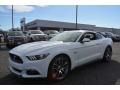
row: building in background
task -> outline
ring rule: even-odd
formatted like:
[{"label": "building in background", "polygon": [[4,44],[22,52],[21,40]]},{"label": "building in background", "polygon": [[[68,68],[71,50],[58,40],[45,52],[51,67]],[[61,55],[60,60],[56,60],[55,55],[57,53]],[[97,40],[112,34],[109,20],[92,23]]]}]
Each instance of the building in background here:
[{"label": "building in background", "polygon": [[[62,31],[71,30],[75,30],[76,28],[76,24],[74,23],[66,22],[54,21],[46,20],[42,20],[36,19],[36,20],[26,23],[27,24],[23,23],[24,20],[22,20],[22,22],[24,25],[20,25],[25,27],[23,28],[26,30],[43,30],[41,31],[48,30],[55,30]],[[120,29],[113,28],[101,27],[97,27],[96,25],[84,24],[78,24],[78,29],[86,30],[99,31],[108,32],[112,32],[120,35]]]},{"label": "building in background", "polygon": [[[37,20],[39,19],[32,21],[26,24],[25,23],[25,28],[28,30],[37,30],[35,29],[40,30],[56,30],[60,31],[73,30],[76,28],[76,24],[74,23],[64,22],[56,21],[42,20]],[[94,25],[82,24],[78,24],[78,29],[91,30],[93,30]]]}]

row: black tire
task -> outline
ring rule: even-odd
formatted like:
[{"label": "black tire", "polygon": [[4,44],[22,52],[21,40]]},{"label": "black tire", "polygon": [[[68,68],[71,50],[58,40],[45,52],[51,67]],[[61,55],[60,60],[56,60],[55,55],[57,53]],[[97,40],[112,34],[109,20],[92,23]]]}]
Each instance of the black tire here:
[{"label": "black tire", "polygon": [[30,41],[31,42],[35,41],[31,38]]},{"label": "black tire", "polygon": [[104,61],[110,61],[112,56],[112,48],[109,46],[108,46],[105,51],[104,53],[103,60]]},{"label": "black tire", "polygon": [[50,64],[48,72],[48,80],[53,81],[59,81],[65,79],[65,78],[68,74],[70,70],[70,65],[71,67],[69,58],[63,55],[58,55],[60,56],[55,57]]}]

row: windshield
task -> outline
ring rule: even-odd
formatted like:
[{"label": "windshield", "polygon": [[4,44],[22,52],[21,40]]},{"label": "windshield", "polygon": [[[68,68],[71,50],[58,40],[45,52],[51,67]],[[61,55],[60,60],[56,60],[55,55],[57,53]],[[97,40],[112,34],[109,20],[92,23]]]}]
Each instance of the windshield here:
[{"label": "windshield", "polygon": [[43,32],[39,30],[35,31],[37,30],[33,31],[30,31],[32,35],[33,34],[43,34]]},{"label": "windshield", "polygon": [[81,32],[68,31],[64,31],[66,32],[61,33],[50,39],[50,41],[57,41],[70,42],[75,42],[81,34]]},{"label": "windshield", "polygon": [[46,30],[48,31],[44,31],[46,35],[47,34],[58,34],[59,32],[55,30]]},{"label": "windshield", "polygon": [[10,31],[12,32],[8,32],[8,36],[23,36],[24,35],[22,31]]},{"label": "windshield", "polygon": [[106,36],[105,32],[97,32],[100,34],[106,37]]}]

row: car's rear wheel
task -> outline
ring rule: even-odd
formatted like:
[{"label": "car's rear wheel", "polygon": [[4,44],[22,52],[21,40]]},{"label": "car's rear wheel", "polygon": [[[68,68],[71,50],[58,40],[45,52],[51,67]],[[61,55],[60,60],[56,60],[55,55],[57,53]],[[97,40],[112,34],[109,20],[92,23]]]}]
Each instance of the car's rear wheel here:
[{"label": "car's rear wheel", "polygon": [[112,56],[112,49],[109,47],[107,47],[104,53],[103,60],[104,61],[110,61]]},{"label": "car's rear wheel", "polygon": [[52,61],[49,67],[48,75],[48,79],[54,81],[58,81],[64,79],[66,77],[70,70],[70,63],[69,58],[63,55],[58,55],[60,56],[55,57]]}]

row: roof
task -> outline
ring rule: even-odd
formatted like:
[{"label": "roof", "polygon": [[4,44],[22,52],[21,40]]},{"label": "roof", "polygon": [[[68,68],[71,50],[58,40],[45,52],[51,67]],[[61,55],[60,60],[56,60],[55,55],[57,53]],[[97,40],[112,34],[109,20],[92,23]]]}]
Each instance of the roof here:
[{"label": "roof", "polygon": [[74,30],[70,31],[64,31],[67,32],[83,32],[81,33],[90,32],[94,32],[95,34],[95,31],[85,30]]},{"label": "roof", "polygon": [[[75,29],[76,27],[76,23],[68,22],[55,21],[45,20],[41,20],[37,19],[35,20],[30,22],[25,25],[29,28],[36,27],[51,27],[64,28],[71,28]],[[78,22],[78,26],[77,24],[78,28],[80,28],[85,29],[83,28],[90,29],[94,29],[92,28],[96,26],[95,25],[83,24],[79,24]]]},{"label": "roof", "polygon": [[[39,22],[37,21],[44,22],[51,22],[60,23],[64,23],[67,24],[65,23],[71,24],[75,24],[77,23],[69,22],[58,21],[50,20],[46,20],[36,19],[32,21],[31,21],[25,25],[32,23],[33,22]],[[78,23],[78,25],[85,25],[94,26],[96,25],[86,24],[82,24]]]}]

